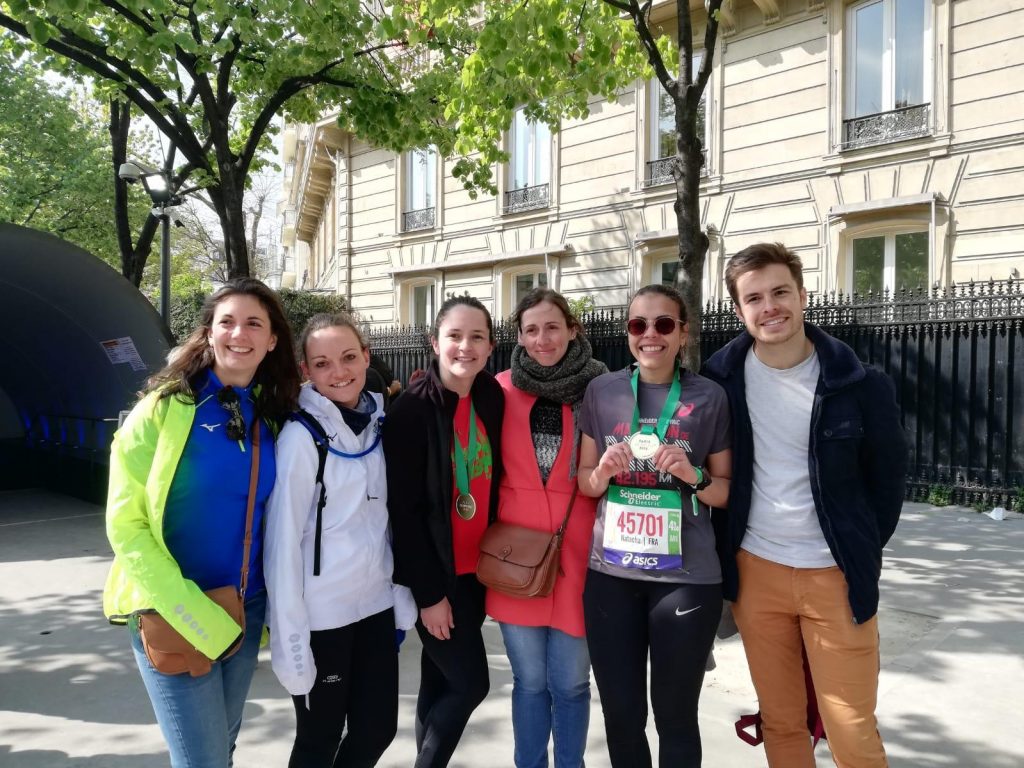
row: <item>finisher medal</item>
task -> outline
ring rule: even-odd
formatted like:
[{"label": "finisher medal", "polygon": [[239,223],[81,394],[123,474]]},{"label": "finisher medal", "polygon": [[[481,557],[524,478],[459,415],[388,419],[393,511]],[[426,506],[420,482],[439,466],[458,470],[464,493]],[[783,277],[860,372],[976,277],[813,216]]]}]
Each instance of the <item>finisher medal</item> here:
[{"label": "finisher medal", "polygon": [[661,442],[656,434],[639,431],[631,435],[628,439],[628,444],[633,457],[639,460],[644,461],[653,458]]},{"label": "finisher medal", "polygon": [[652,459],[665,437],[671,418],[679,404],[681,389],[679,370],[677,365],[674,372],[671,386],[656,425],[647,424],[641,427],[640,422],[638,389],[639,366],[631,377],[631,386],[634,398],[634,411],[631,424],[632,433],[627,440],[632,456],[641,461]]},{"label": "finisher medal", "polygon": [[472,495],[459,493],[455,503],[456,511],[461,518],[468,521],[474,517],[476,512],[476,502]]}]

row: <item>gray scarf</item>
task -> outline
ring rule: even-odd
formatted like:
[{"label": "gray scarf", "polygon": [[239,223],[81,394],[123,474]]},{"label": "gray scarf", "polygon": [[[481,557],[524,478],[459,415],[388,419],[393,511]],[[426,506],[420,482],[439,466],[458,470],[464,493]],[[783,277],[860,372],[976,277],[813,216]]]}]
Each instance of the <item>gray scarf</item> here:
[{"label": "gray scarf", "polygon": [[579,414],[583,397],[588,383],[594,378],[609,371],[605,364],[593,358],[591,345],[583,335],[577,335],[569,344],[563,358],[553,366],[543,366],[531,358],[523,347],[517,344],[511,355],[511,384],[527,393],[572,406],[574,437],[570,462],[570,478],[576,477],[578,450],[580,441]]}]

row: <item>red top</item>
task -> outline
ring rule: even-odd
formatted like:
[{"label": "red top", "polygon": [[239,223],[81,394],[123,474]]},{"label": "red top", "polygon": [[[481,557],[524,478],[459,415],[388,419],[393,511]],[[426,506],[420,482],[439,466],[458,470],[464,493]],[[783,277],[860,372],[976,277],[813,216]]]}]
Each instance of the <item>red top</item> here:
[{"label": "red top", "polygon": [[[492,474],[492,457],[490,445],[482,420],[476,415],[476,430],[477,454],[469,457],[469,490],[476,503],[476,512],[470,520],[463,519],[456,510],[456,501],[460,493],[456,481],[455,457],[454,446],[452,451],[453,471],[453,487],[451,516],[454,559],[456,575],[475,574],[479,551],[479,543],[488,525],[488,520]],[[453,423],[454,439],[458,440],[465,455],[469,449],[469,420],[471,409],[471,397],[460,398],[455,414]]]},{"label": "red top", "polygon": [[[571,406],[562,405],[562,440],[546,486],[542,482],[530,428],[530,414],[537,397],[511,386],[511,371],[504,371],[496,377],[505,392],[505,406],[502,430],[502,450],[503,474],[500,485],[498,519],[540,530],[556,531],[565,514],[576,478],[569,479],[569,467],[574,439]],[[516,598],[491,590],[487,591],[486,612],[497,621],[526,626],[550,626],[576,637],[584,636],[582,596],[594,523],[597,500],[578,493],[563,542],[559,572],[552,595],[542,598]]]}]

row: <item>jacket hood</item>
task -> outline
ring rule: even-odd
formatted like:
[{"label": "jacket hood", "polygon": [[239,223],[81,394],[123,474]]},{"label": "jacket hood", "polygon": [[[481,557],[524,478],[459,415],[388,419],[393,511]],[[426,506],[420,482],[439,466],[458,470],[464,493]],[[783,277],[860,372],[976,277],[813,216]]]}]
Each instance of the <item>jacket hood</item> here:
[{"label": "jacket hood", "polygon": [[[848,345],[826,333],[810,323],[804,322],[805,333],[814,346],[818,356],[824,388],[828,390],[838,390],[862,380],[866,376],[864,365]],[[745,358],[753,342],[753,337],[744,329],[740,334],[712,356],[706,363],[706,369],[714,378],[725,379],[737,373],[742,374]]]},{"label": "jacket hood", "polygon": [[[306,382],[300,389],[298,401],[299,407],[307,411],[316,418],[324,425],[331,424],[335,429],[328,432],[336,431],[339,426],[344,426],[345,422],[337,405],[317,391],[311,382]],[[366,392],[374,400],[375,408],[370,421],[375,421],[383,416],[383,402],[380,393]]]}]

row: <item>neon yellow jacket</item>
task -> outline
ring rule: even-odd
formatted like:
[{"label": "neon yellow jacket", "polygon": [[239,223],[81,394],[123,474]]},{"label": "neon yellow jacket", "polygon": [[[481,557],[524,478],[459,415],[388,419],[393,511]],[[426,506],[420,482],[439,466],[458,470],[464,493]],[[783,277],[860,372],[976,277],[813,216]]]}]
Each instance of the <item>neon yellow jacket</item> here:
[{"label": "neon yellow jacket", "polygon": [[154,391],[136,405],[114,437],[111,452],[106,521],[106,532],[114,553],[114,561],[104,589],[104,613],[112,623],[124,623],[133,612],[154,608],[202,653],[213,660],[219,657],[239,635],[241,628],[221,607],[205,596],[196,583],[184,577],[163,540],[163,516],[168,492],[192,426],[196,406],[181,401],[175,396],[160,398]]}]

